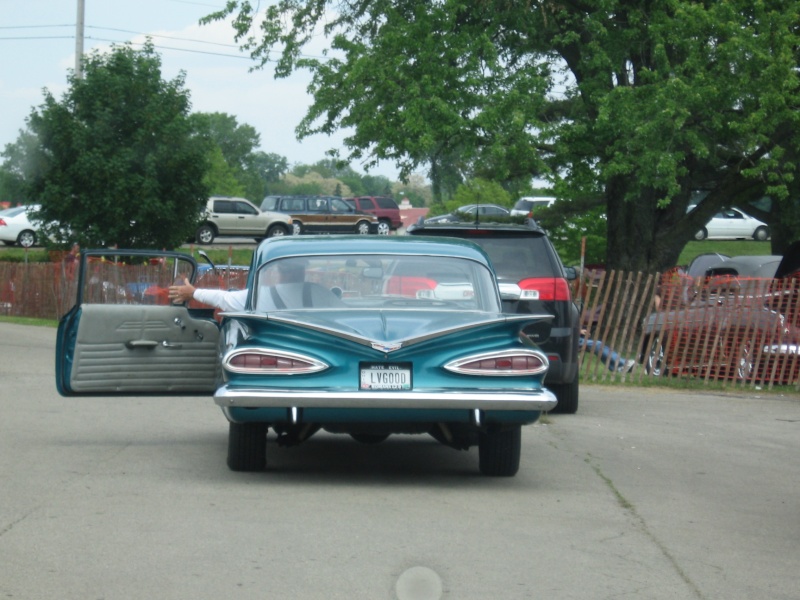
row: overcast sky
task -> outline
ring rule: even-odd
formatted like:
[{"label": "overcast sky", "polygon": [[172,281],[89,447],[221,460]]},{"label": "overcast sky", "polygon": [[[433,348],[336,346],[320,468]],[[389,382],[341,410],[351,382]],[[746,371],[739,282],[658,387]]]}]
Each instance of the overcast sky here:
[{"label": "overcast sky", "polygon": [[[162,60],[162,77],[170,81],[182,71],[186,74],[185,87],[191,93],[192,111],[226,113],[235,116],[239,123],[252,125],[261,136],[261,151],[285,156],[291,164],[311,164],[325,158],[325,150],[341,147],[342,136],[315,136],[298,143],[294,131],[310,102],[306,89],[309,78],[306,73],[277,81],[269,71],[248,72],[253,62],[239,51],[233,41],[233,31],[228,22],[199,26],[198,19],[224,6],[225,0],[85,0],[84,52],[109,47],[111,43],[133,42],[137,49],[149,34]],[[0,148],[15,141],[33,107],[38,107],[43,101],[43,89],[47,87],[59,100],[66,88],[68,74],[75,66],[78,0],[0,0],[0,138]],[[396,180],[398,170],[388,162],[369,172]],[[351,164],[356,171],[365,172],[359,164]]]}]

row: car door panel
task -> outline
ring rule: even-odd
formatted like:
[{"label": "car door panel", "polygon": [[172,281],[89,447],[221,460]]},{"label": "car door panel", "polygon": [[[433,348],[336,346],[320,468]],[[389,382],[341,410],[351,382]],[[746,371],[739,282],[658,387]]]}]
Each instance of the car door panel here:
[{"label": "car door panel", "polygon": [[65,372],[62,378],[63,391],[68,395],[101,393],[121,395],[147,393],[172,394],[212,393],[215,388],[219,367],[217,344],[220,331],[215,320],[207,317],[196,317],[184,306],[113,305],[88,304],[81,307],[72,319],[65,319],[59,327],[59,337]]},{"label": "car door panel", "polygon": [[85,251],[81,257],[75,305],[60,320],[57,333],[56,360],[56,386],[62,395],[132,395],[145,394],[176,395],[211,394],[215,388],[220,370],[218,358],[219,327],[212,308],[191,309],[184,305],[170,304],[167,289],[174,281],[195,280],[197,265],[192,257],[179,252],[111,249]]}]

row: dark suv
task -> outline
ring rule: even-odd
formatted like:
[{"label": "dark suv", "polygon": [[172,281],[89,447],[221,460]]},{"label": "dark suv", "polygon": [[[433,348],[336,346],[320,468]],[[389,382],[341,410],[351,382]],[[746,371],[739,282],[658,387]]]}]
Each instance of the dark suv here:
[{"label": "dark suv", "polygon": [[358,197],[343,198],[358,211],[374,214],[379,220],[379,233],[385,234],[392,230],[396,230],[402,226],[402,221],[399,207],[393,198],[388,197],[378,196],[362,196]]},{"label": "dark suv", "polygon": [[480,245],[489,256],[496,271],[501,290],[505,284],[517,284],[522,292],[519,300],[503,300],[504,311],[511,313],[537,313],[546,312],[554,315],[550,337],[543,341],[537,340],[533,331],[527,331],[549,358],[550,367],[545,380],[547,387],[557,396],[558,404],[554,412],[574,414],[578,410],[579,392],[578,368],[579,312],[572,298],[569,282],[573,271],[565,268],[545,232],[532,222],[528,224],[496,223],[469,223],[417,224],[407,227],[407,233],[413,235],[447,236],[467,239]]}]

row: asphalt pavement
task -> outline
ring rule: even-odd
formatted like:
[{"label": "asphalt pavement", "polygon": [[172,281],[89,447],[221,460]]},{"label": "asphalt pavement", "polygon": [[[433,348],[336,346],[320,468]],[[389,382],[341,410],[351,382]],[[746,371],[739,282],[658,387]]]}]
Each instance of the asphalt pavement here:
[{"label": "asphalt pavement", "polygon": [[345,599],[349,600],[620,599],[786,600],[800,598],[800,398],[799,394],[709,393],[583,385],[579,414],[548,416],[543,423],[524,428],[521,471],[514,479],[492,479],[478,475],[476,450],[457,452],[422,436],[395,436],[380,445],[361,445],[347,437],[322,434],[295,448],[278,448],[270,436],[267,472],[251,474],[231,473],[225,465],[227,422],[210,398],[61,398],[54,389],[54,329],[0,324],[0,598],[29,599]]}]

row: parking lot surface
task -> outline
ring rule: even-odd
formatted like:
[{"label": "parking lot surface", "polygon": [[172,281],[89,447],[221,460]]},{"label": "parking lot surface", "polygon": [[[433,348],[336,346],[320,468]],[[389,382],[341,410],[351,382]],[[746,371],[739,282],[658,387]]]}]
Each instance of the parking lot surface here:
[{"label": "parking lot surface", "polygon": [[347,437],[320,434],[301,447],[279,448],[270,437],[267,472],[252,474],[231,473],[225,465],[227,423],[210,398],[62,398],[55,391],[53,369],[55,329],[0,324],[0,597],[24,599],[336,599],[460,600],[509,599],[795,599],[800,597],[800,397],[795,393],[707,393],[584,385],[579,414],[548,416],[543,423],[523,429],[522,467],[514,479],[492,479],[478,475],[476,451],[456,452],[422,436],[396,436],[377,446],[361,445]]}]

